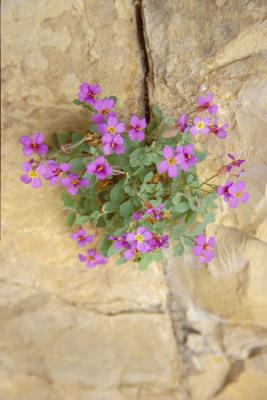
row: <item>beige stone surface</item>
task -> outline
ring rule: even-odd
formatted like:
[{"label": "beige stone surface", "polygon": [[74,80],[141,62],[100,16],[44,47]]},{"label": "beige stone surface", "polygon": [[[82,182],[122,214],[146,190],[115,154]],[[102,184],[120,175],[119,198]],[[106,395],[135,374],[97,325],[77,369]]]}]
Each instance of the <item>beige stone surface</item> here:
[{"label": "beige stone surface", "polygon": [[[144,17],[150,66],[149,83],[149,93],[151,101],[176,114],[192,110],[198,93],[213,91],[220,106],[219,121],[230,122],[230,133],[227,140],[222,141],[212,137],[196,140],[199,147],[210,152],[207,161],[200,166],[200,172],[208,177],[227,161],[226,153],[230,152],[247,160],[245,177],[250,195],[250,203],[233,211],[223,202],[219,203],[215,222],[208,230],[208,234],[215,234],[217,240],[216,257],[209,266],[199,268],[194,258],[188,253],[182,259],[170,259],[165,267],[174,310],[173,319],[178,309],[183,310],[186,342],[184,351],[188,374],[188,389],[193,400],[204,400],[214,398],[229,400],[254,398],[260,400],[266,397],[267,368],[263,361],[256,370],[247,370],[256,354],[264,354],[266,348],[267,308],[267,296],[266,292],[267,278],[266,262],[267,256],[267,199],[266,195],[267,179],[266,159],[267,87],[267,48],[266,3],[261,1],[182,1],[168,0],[163,2],[155,0],[144,0]],[[216,363],[216,359],[224,361]]]},{"label": "beige stone surface", "polygon": [[[2,123],[3,145],[2,225],[0,289],[0,400],[15,400],[266,400],[267,295],[267,234],[266,213],[267,203],[266,130],[267,114],[266,21],[267,7],[265,1],[219,0],[213,1],[143,0],[139,2],[143,16],[143,26],[137,26],[134,2],[127,0],[57,0],[5,0],[2,4]],[[111,263],[100,269],[88,271],[77,261],[75,244],[70,241],[58,189],[47,186],[33,193],[30,187],[18,183],[23,159],[18,143],[19,136],[38,130],[48,136],[51,132],[69,129],[81,131],[87,127],[87,113],[71,104],[81,81],[98,82],[105,93],[119,96],[119,112],[125,116],[135,111],[144,112],[145,72],[143,53],[138,37],[143,28],[149,65],[148,80],[150,104],[156,103],[174,115],[193,109],[196,96],[208,90],[214,91],[221,106],[220,121],[230,121],[230,135],[226,141],[210,138],[197,144],[211,153],[207,161],[200,168],[205,177],[221,166],[228,151],[247,159],[245,179],[251,196],[248,205],[230,211],[223,203],[219,204],[215,222],[207,232],[216,234],[217,241],[216,258],[208,267],[199,268],[189,253],[181,259],[170,258],[167,265],[155,265],[141,274],[132,264],[117,266]]]}]

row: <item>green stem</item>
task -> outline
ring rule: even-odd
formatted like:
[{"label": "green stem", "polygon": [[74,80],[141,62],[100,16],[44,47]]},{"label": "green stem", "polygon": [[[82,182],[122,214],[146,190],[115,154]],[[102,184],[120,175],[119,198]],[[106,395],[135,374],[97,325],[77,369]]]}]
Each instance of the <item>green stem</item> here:
[{"label": "green stem", "polygon": [[204,185],[205,184],[219,175],[218,173],[214,175],[200,184],[200,186]]}]

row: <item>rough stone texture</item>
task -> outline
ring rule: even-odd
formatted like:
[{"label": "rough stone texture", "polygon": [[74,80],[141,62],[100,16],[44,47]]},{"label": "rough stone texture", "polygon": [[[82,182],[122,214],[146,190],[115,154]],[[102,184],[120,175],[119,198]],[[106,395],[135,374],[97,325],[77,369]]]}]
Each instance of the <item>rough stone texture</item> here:
[{"label": "rough stone texture", "polygon": [[[267,277],[265,260],[267,256],[266,200],[266,126],[267,116],[266,19],[267,7],[265,1],[217,0],[144,0],[139,2],[144,24],[137,26],[135,5],[129,0],[78,0],[74,2],[63,0],[2,1],[3,22],[3,91],[3,200],[0,284],[0,398],[7,400],[240,400],[266,400],[267,299],[266,292]],[[157,102],[164,110],[174,113],[191,109],[198,93],[207,89],[214,91],[221,106],[221,119],[231,121],[231,134],[226,141],[211,139],[198,144],[212,153],[200,171],[205,175],[221,166],[222,158],[229,150],[247,159],[246,179],[251,195],[249,205],[232,211],[220,203],[215,224],[208,230],[217,236],[217,258],[209,267],[198,269],[189,253],[181,259],[173,259],[163,266],[156,265],[141,274],[131,264],[121,267],[111,265],[89,272],[75,260],[76,248],[70,240],[57,190],[48,186],[33,193],[29,187],[18,183],[23,158],[17,143],[19,136],[37,129],[46,133],[67,129],[85,129],[88,115],[70,104],[81,81],[98,81],[106,94],[117,94],[120,100],[119,107],[124,116],[133,111],[144,112],[146,89],[146,59],[140,38],[144,34],[149,67],[147,81],[150,104]]]},{"label": "rough stone texture", "polygon": [[[199,269],[190,254],[185,255],[182,261],[173,259],[165,266],[171,293],[173,318],[179,314],[177,333],[183,327],[184,333],[177,337],[186,342],[183,347],[184,363],[187,367],[188,389],[193,400],[215,399],[220,400],[252,399],[265,400],[267,391],[266,344],[267,321],[266,270],[267,244],[266,217],[267,204],[266,191],[267,176],[266,157],[267,89],[266,78],[267,38],[266,1],[182,1],[168,0],[164,2],[153,0],[144,0],[143,12],[148,54],[150,63],[149,92],[150,101],[160,104],[165,110],[173,112],[186,111],[187,103],[193,108],[197,93],[207,90],[213,91],[222,107],[220,117],[222,122],[227,120],[232,122],[228,140],[220,141],[213,138],[198,141],[200,145],[211,153],[207,161],[201,167],[201,173],[208,177],[222,165],[228,151],[248,160],[245,178],[252,198],[247,206],[230,211],[226,204],[220,204],[215,224],[209,228],[209,233],[215,233],[217,240],[217,258],[206,268]],[[261,364],[253,363],[255,356],[263,358]]]}]

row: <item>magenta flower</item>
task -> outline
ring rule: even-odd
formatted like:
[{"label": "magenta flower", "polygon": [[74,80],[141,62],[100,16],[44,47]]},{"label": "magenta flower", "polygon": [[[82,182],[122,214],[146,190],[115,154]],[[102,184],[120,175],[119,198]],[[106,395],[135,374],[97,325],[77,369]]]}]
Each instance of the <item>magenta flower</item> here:
[{"label": "magenta flower", "polygon": [[149,251],[150,250],[149,241],[151,240],[152,236],[152,235],[145,227],[141,226],[139,227],[138,227],[136,231],[127,234],[126,239],[132,246],[132,248],[137,249],[140,253],[144,253]]},{"label": "magenta flower", "polygon": [[211,237],[207,240],[204,234],[197,236],[195,240],[196,244],[192,249],[194,255],[199,257],[199,262],[202,263],[211,261],[214,257],[214,254],[212,250],[215,246],[215,237]]},{"label": "magenta flower", "polygon": [[108,240],[110,240],[114,242],[114,244],[113,244],[115,249],[120,250],[121,248],[125,248],[129,249],[131,246],[126,239],[127,234],[124,234],[120,236],[115,237],[117,236],[110,235],[108,238]]},{"label": "magenta flower", "polygon": [[65,163],[59,164],[57,163],[53,160],[48,160],[46,164],[46,168],[44,173],[43,175],[45,179],[50,180],[51,185],[55,185],[62,176],[65,173],[71,169],[71,164],[69,163]]},{"label": "magenta flower", "polygon": [[198,110],[203,111],[201,110],[206,110],[212,115],[214,115],[217,111],[219,107],[218,105],[214,104],[212,104],[213,99],[213,95],[212,93],[208,93],[205,98],[201,96],[198,97],[198,103],[199,105]]},{"label": "magenta flower", "polygon": [[79,258],[81,262],[86,262],[86,266],[89,268],[92,268],[96,266],[101,264],[102,265],[106,264],[108,259],[104,257],[99,253],[97,253],[96,249],[88,249],[86,255],[82,254],[79,254]]},{"label": "magenta flower", "polygon": [[138,211],[136,213],[135,211],[132,215],[132,221],[139,221],[142,217],[142,212]]},{"label": "magenta flower", "polygon": [[27,156],[29,156],[36,152],[39,156],[42,156],[46,154],[48,150],[48,149],[47,145],[43,143],[44,139],[44,136],[39,132],[35,132],[33,136],[34,137],[26,136],[21,136],[20,138],[20,142],[23,146],[23,153]]},{"label": "magenta flower", "polygon": [[194,127],[193,125],[190,129],[191,134],[194,136],[194,135],[202,133],[202,134],[207,135],[209,132],[209,128],[210,120],[208,117],[202,118],[201,118],[198,116],[197,115],[194,119]]},{"label": "magenta flower", "polygon": [[90,84],[83,82],[79,88],[79,90],[78,97],[81,102],[84,102],[94,105],[96,101],[95,96],[100,93],[101,89],[100,88],[97,84],[89,85]]},{"label": "magenta flower", "polygon": [[161,203],[160,205],[154,208],[150,208],[145,211],[145,214],[148,215],[152,216],[155,220],[161,220],[162,218],[162,211],[164,207],[163,203],[162,205]]},{"label": "magenta flower", "polygon": [[220,186],[219,185],[217,189],[217,193],[219,196],[223,196],[224,202],[225,200],[228,204],[232,198],[232,196],[229,192],[229,187],[233,185],[233,182],[228,182],[224,184],[226,185]]},{"label": "magenta flower", "polygon": [[125,127],[124,123],[118,122],[117,118],[115,117],[109,117],[106,124],[102,123],[98,124],[98,129],[99,133],[105,135],[105,134],[109,134],[113,135],[122,133],[125,131]]},{"label": "magenta flower", "polygon": [[160,237],[154,235],[149,244],[152,250],[157,250],[163,248],[168,248],[169,246],[169,237],[168,235],[164,235]]},{"label": "magenta flower", "polygon": [[188,124],[187,121],[188,123],[187,115],[185,114],[181,114],[177,120],[176,119],[176,123],[181,132],[183,132],[188,128]]},{"label": "magenta flower", "polygon": [[[182,155],[181,160],[179,163],[180,168],[185,171],[188,171],[190,167],[194,166],[198,161],[198,158],[193,154],[195,150],[195,148],[193,144],[189,144],[184,147],[180,145],[176,147],[176,154],[178,155]],[[183,160],[182,158],[183,156]]]},{"label": "magenta flower", "polygon": [[88,243],[91,243],[93,240],[93,235],[86,235],[86,231],[84,229],[80,229],[74,233],[70,236],[71,238],[72,239],[77,241],[78,246],[83,247]]},{"label": "magenta flower", "polygon": [[175,154],[173,148],[169,146],[165,146],[163,149],[163,156],[166,158],[157,165],[158,172],[162,174],[167,172],[169,177],[173,178],[177,176],[179,171],[178,164],[184,160],[184,156],[180,154],[179,155]]},{"label": "magenta flower", "polygon": [[139,142],[143,141],[145,136],[143,131],[146,127],[147,126],[145,118],[141,119],[138,118],[137,115],[133,115],[130,120],[130,121],[131,128],[128,133],[131,141],[137,140]]},{"label": "magenta flower", "polygon": [[238,206],[239,202],[246,203],[249,199],[249,194],[248,192],[244,192],[246,185],[244,181],[240,181],[236,183],[231,185],[228,190],[229,194],[232,196],[229,201],[229,204],[231,208],[235,208]]},{"label": "magenta flower", "polygon": [[107,161],[103,156],[99,156],[91,163],[87,165],[87,173],[91,175],[94,174],[96,175],[97,179],[102,180],[106,179],[107,177],[112,175],[112,169]]},{"label": "magenta flower", "polygon": [[236,159],[234,155],[229,153],[228,156],[232,161],[226,165],[226,168],[227,172],[231,172],[233,168],[237,167],[238,168],[246,161],[242,159]]},{"label": "magenta flower", "polygon": [[118,134],[114,135],[110,134],[107,133],[102,136],[103,149],[103,153],[106,155],[109,155],[113,153],[118,154],[122,154],[124,151],[124,145],[123,147],[124,140],[122,136]]},{"label": "magenta flower", "polygon": [[115,117],[116,117],[116,113],[111,109],[114,107],[114,103],[115,104],[113,99],[103,99],[95,102],[93,106],[97,113],[91,118],[93,122],[98,124],[103,122],[104,118]]},{"label": "magenta flower", "polygon": [[43,165],[40,165],[36,168],[33,167],[33,160],[29,161],[31,162],[26,162],[22,163],[22,167],[25,173],[25,174],[21,176],[21,181],[26,184],[32,183],[31,184],[31,186],[36,189],[37,188],[41,186],[41,181],[40,176],[44,174],[45,168]]},{"label": "magenta flower", "polygon": [[71,173],[68,176],[62,179],[62,185],[68,188],[68,192],[73,195],[77,195],[79,188],[86,187],[90,184],[89,183],[88,179],[82,179],[78,177],[78,175]]},{"label": "magenta flower", "polygon": [[124,251],[123,255],[126,260],[130,260],[139,255],[140,255],[140,252],[135,248],[130,248],[125,251]]},{"label": "magenta flower", "polygon": [[215,118],[214,125],[209,126],[210,132],[214,133],[218,138],[223,139],[227,137],[228,133],[227,128],[228,130],[229,124],[225,124],[219,127],[217,118]]}]

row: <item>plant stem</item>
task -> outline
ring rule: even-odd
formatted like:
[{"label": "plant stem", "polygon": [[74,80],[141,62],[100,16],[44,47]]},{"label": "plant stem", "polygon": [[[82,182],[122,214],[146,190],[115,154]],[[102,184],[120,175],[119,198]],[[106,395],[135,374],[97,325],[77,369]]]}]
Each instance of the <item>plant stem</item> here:
[{"label": "plant stem", "polygon": [[217,172],[216,174],[206,180],[199,185],[201,186],[205,184],[219,175]]}]

